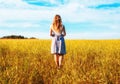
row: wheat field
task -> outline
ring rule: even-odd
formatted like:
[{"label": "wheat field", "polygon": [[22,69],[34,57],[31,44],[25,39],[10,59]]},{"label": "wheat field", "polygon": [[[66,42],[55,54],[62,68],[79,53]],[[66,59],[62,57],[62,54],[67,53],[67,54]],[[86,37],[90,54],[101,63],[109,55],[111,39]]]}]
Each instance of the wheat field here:
[{"label": "wheat field", "polygon": [[67,54],[64,56],[63,67],[59,70],[56,69],[53,57],[50,53],[50,50],[51,40],[22,40],[18,39],[14,40],[10,39],[6,39],[2,40],[1,38],[0,43],[0,84],[120,84],[120,40],[66,40],[66,44]]}]

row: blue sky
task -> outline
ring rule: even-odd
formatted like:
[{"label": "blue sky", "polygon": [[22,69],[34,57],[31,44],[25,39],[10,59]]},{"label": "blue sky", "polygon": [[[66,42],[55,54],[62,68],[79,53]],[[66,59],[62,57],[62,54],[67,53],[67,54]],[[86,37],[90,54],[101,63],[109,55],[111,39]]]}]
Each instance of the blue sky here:
[{"label": "blue sky", "polygon": [[66,28],[67,36],[64,38],[71,39],[120,39],[120,0],[0,0],[0,37],[8,35],[22,35],[26,37],[34,37],[44,39],[48,39],[50,38],[49,33],[49,28],[52,22],[53,18],[55,14],[60,14],[62,18],[63,24],[64,24]]}]

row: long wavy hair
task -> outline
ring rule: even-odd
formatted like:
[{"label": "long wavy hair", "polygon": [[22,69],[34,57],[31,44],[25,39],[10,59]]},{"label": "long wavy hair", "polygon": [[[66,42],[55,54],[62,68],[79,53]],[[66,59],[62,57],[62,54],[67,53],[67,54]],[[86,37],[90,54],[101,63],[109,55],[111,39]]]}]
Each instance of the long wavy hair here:
[{"label": "long wavy hair", "polygon": [[53,20],[53,29],[58,32],[59,32],[62,24],[62,20],[60,15],[57,14],[57,16],[56,14]]}]

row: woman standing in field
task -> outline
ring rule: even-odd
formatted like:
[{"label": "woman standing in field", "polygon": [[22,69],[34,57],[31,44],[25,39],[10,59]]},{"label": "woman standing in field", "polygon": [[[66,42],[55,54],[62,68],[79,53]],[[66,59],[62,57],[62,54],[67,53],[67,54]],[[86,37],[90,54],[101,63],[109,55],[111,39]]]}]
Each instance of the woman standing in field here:
[{"label": "woman standing in field", "polygon": [[65,53],[66,55],[66,50],[65,45],[64,36],[66,36],[66,33],[64,25],[62,24],[62,20],[60,15],[55,15],[55,17],[54,17],[52,25],[50,27],[50,36],[52,37],[51,52],[54,56],[54,59],[57,66],[59,69],[61,67],[64,55]]}]

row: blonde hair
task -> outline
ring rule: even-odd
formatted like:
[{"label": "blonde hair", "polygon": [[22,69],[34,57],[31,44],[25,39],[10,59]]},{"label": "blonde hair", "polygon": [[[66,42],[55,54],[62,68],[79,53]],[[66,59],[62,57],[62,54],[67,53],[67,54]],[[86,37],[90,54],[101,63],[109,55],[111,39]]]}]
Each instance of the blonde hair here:
[{"label": "blonde hair", "polygon": [[61,16],[57,14],[57,16],[56,14],[53,20],[53,24],[52,22],[53,25],[53,28],[54,30],[59,32],[62,25],[62,21]]}]

